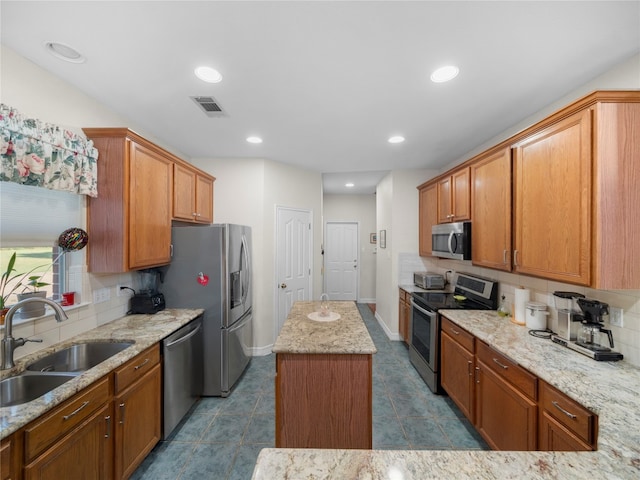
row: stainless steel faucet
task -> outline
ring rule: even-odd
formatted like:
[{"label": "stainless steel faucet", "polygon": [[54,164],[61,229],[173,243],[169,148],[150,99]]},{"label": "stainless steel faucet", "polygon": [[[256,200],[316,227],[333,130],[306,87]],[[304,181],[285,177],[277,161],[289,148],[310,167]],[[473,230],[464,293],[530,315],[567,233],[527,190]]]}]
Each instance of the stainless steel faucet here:
[{"label": "stainless steel faucet", "polygon": [[12,335],[12,327],[13,317],[16,311],[27,304],[41,302],[46,304],[53,308],[57,322],[61,322],[69,318],[59,304],[46,298],[35,297],[25,299],[12,306],[5,315],[5,334],[2,343],[2,362],[0,370],[8,369],[15,366],[13,356],[16,348],[22,346],[27,342],[42,342],[42,340],[34,339],[31,340],[22,338],[14,339]]}]

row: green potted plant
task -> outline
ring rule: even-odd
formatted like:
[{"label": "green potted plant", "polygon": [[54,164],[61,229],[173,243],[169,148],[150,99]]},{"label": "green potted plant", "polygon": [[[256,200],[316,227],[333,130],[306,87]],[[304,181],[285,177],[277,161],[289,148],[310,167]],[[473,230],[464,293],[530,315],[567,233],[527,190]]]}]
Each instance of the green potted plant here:
[{"label": "green potted plant", "polygon": [[[26,273],[15,273],[16,252],[11,255],[5,270],[0,277],[0,324],[4,324],[4,316],[8,310],[7,302],[10,296],[22,286],[23,292],[17,294],[19,301],[30,296],[36,296],[45,297],[47,293],[38,291],[38,288],[48,285],[48,283],[40,281],[41,275],[35,275],[29,276],[37,267]],[[44,315],[44,304],[37,303],[22,308],[19,312],[22,318]],[[29,288],[34,289],[30,292],[26,292]]]}]

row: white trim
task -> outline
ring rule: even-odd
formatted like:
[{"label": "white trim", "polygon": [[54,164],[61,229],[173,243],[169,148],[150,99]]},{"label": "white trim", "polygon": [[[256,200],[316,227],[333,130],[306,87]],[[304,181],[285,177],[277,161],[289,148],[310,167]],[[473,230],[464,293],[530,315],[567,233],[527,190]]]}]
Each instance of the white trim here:
[{"label": "white trim", "polygon": [[375,304],[376,303],[376,299],[374,298],[362,298],[357,301],[357,303]]},{"label": "white trim", "polygon": [[254,347],[250,348],[251,356],[266,356],[272,353],[272,350],[273,344],[271,344],[266,346],[260,347]]},{"label": "white trim", "polygon": [[385,323],[376,311],[375,316],[375,317],[389,339],[393,341],[398,341],[402,340],[402,339],[399,333],[394,333],[390,331]]}]

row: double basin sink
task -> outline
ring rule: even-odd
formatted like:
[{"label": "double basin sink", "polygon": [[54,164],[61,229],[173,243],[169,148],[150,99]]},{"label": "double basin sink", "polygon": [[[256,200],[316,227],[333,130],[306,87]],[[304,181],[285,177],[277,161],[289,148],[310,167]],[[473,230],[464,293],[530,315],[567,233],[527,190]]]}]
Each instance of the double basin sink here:
[{"label": "double basin sink", "polygon": [[134,342],[120,342],[116,343],[102,342],[88,342],[75,344],[48,355],[28,365],[25,371],[18,375],[0,381],[0,407],[19,405],[32,401],[51,391],[84,372],[131,346]]}]

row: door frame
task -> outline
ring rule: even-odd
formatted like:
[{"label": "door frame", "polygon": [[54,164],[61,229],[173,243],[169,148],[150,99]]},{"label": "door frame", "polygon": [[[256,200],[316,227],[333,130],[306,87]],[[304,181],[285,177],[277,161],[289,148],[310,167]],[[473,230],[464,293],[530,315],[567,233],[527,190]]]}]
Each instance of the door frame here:
[{"label": "door frame", "polygon": [[308,280],[309,298],[313,300],[313,285],[314,263],[313,253],[314,249],[313,245],[314,235],[313,210],[309,209],[283,206],[276,204],[274,210],[274,248],[275,252],[274,256],[273,287],[273,299],[274,303],[273,310],[274,314],[273,333],[273,339],[274,343],[278,336],[279,332],[279,285],[278,266],[279,262],[278,253],[278,240],[279,234],[278,213],[285,210],[295,212],[303,212],[308,214],[310,224],[308,252],[309,256],[309,269],[310,271]]},{"label": "door frame", "polygon": [[357,270],[355,290],[356,302],[358,302],[360,298],[360,273],[361,269],[360,254],[360,238],[361,232],[360,221],[353,221],[344,220],[340,221],[325,221],[323,243],[324,247],[323,252],[323,280],[322,284],[323,292],[326,292],[326,280],[327,280],[325,259],[326,259],[325,253],[327,245],[327,239],[326,237],[329,224],[355,224],[357,228],[356,247],[356,256]]}]

